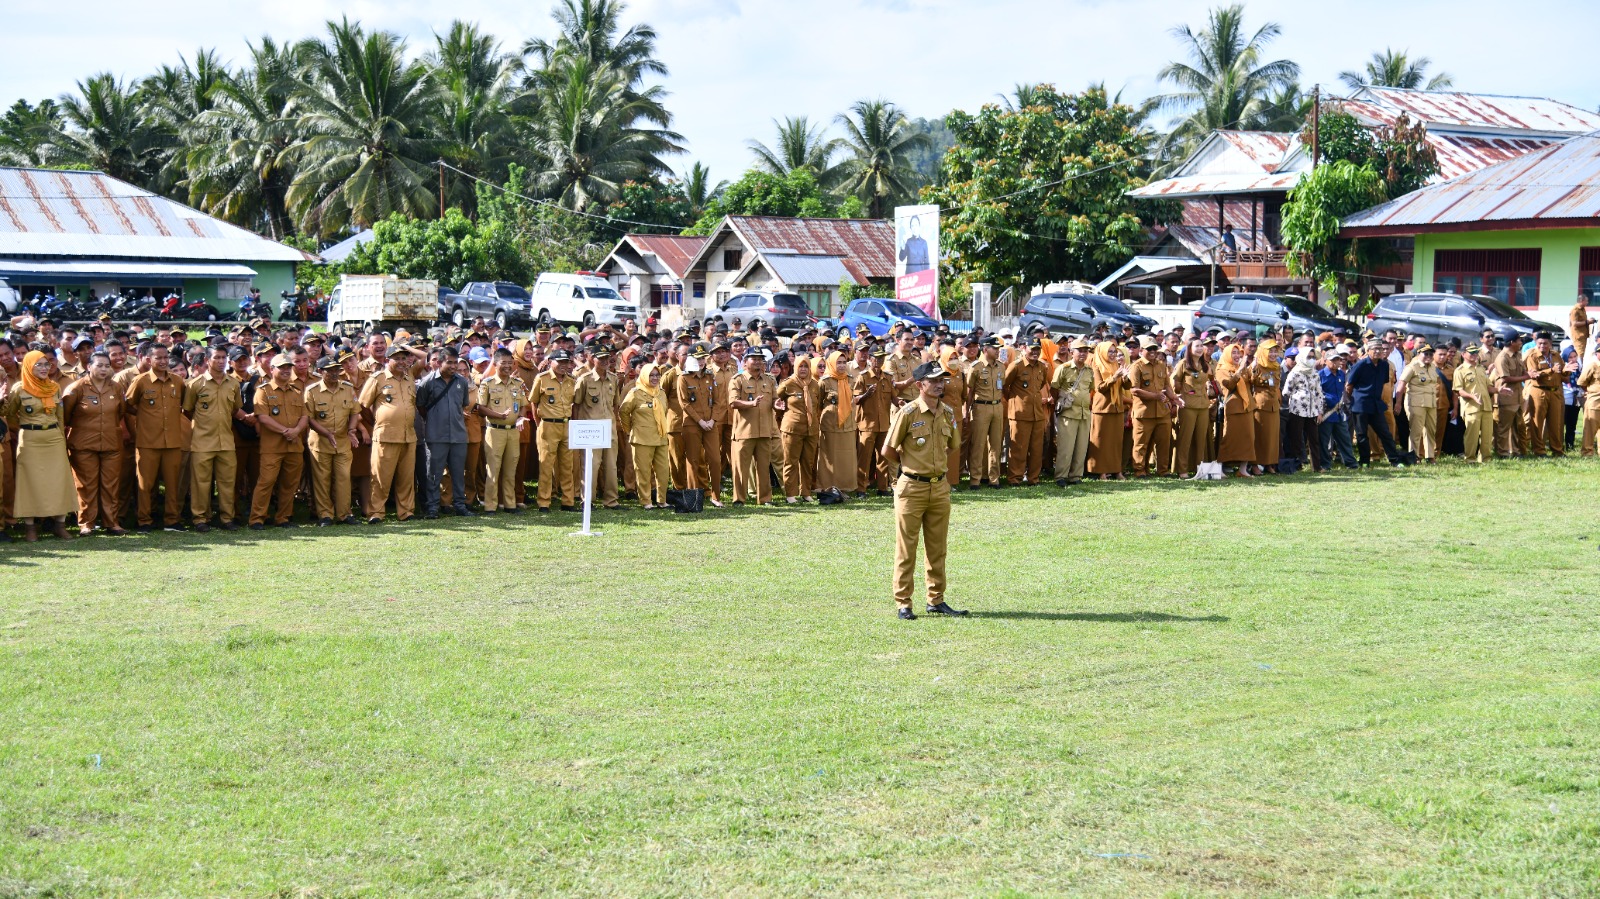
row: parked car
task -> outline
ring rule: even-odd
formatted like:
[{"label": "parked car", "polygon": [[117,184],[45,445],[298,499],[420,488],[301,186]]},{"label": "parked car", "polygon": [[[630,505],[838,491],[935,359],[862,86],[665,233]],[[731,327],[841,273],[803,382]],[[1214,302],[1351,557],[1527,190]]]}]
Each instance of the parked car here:
[{"label": "parked car", "polygon": [[1484,327],[1492,327],[1501,340],[1508,340],[1517,333],[1528,339],[1537,331],[1547,330],[1560,337],[1566,332],[1560,327],[1531,318],[1520,310],[1495,298],[1482,295],[1463,296],[1445,293],[1395,294],[1381,300],[1368,315],[1367,329],[1379,334],[1392,327],[1434,343],[1460,338],[1464,346],[1479,341]]},{"label": "parked car", "polygon": [[581,325],[586,328],[599,324],[622,324],[625,320],[638,318],[638,306],[620,296],[607,281],[591,272],[563,273],[546,273],[540,274],[533,288],[531,306],[533,318]]},{"label": "parked car", "polygon": [[815,318],[806,302],[799,294],[761,291],[747,291],[730,296],[722,305],[708,311],[706,320],[730,322],[736,317],[746,326],[755,319],[777,331],[781,335],[792,335],[802,328],[813,323]]},{"label": "parked car", "polygon": [[1219,293],[1208,297],[1195,312],[1194,325],[1196,332],[1211,329],[1243,330],[1253,334],[1259,325],[1276,330],[1286,323],[1297,331],[1330,332],[1341,338],[1356,336],[1359,330],[1356,326],[1302,297],[1291,295],[1273,295],[1257,293]]},{"label": "parked car", "polygon": [[1135,333],[1146,333],[1156,326],[1156,320],[1140,314],[1118,299],[1103,294],[1043,293],[1030,298],[1023,308],[1020,323],[1021,333],[1028,334],[1043,332],[1078,335],[1089,334],[1104,323],[1114,333],[1119,333],[1124,324],[1132,324]]},{"label": "parked car", "polygon": [[6,280],[0,278],[0,311],[7,315],[14,315],[22,305],[21,294],[17,289],[10,287]]},{"label": "parked car", "polygon": [[840,319],[840,327],[854,333],[860,325],[865,325],[873,336],[884,336],[896,322],[920,328],[932,329],[939,323],[918,307],[902,301],[891,299],[857,299],[849,305]]},{"label": "parked car", "polygon": [[503,329],[530,324],[533,320],[529,291],[511,282],[498,281],[494,282],[469,282],[457,293],[446,298],[449,320],[458,326],[465,326],[474,318],[492,319]]}]

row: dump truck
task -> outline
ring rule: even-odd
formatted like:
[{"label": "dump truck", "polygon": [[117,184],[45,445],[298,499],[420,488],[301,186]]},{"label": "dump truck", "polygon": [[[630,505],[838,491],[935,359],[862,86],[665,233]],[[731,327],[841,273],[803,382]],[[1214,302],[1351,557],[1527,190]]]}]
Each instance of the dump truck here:
[{"label": "dump truck", "polygon": [[438,317],[439,286],[437,281],[426,279],[403,279],[393,275],[353,275],[345,274],[330,295],[328,305],[328,329],[334,333],[361,326],[370,331],[379,330],[392,331],[399,328],[424,330],[434,324]]}]

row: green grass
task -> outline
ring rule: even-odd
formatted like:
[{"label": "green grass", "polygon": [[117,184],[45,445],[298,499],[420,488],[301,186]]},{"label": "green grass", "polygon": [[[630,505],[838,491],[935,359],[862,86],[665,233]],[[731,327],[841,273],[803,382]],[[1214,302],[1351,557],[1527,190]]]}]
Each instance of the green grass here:
[{"label": "green grass", "polygon": [[1590,460],[1197,485],[1165,482],[959,495],[951,534],[951,602],[976,610],[969,620],[895,621],[887,587],[892,525],[886,499],[830,509],[597,516],[602,538],[572,538],[573,515],[240,535],[171,535],[0,546],[0,896],[811,895],[967,896],[1160,895],[1586,896],[1600,892],[1600,564]]}]

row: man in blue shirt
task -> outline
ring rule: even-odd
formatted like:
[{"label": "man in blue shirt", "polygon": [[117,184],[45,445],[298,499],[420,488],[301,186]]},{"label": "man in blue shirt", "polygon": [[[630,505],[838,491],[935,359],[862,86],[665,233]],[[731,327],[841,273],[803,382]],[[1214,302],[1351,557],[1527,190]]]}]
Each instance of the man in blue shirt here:
[{"label": "man in blue shirt", "polygon": [[1351,370],[1343,392],[1349,400],[1349,408],[1354,417],[1360,463],[1364,467],[1370,463],[1370,443],[1366,438],[1367,429],[1371,428],[1378,436],[1388,460],[1395,468],[1404,466],[1384,414],[1387,407],[1386,389],[1391,367],[1384,357],[1389,350],[1383,342],[1374,340],[1367,344],[1365,356]]},{"label": "man in blue shirt", "polygon": [[1352,444],[1350,429],[1344,414],[1345,396],[1345,386],[1347,382],[1348,351],[1341,348],[1328,354],[1328,365],[1319,371],[1321,388],[1325,398],[1327,410],[1317,423],[1318,442],[1326,467],[1331,467],[1331,461],[1335,452],[1346,469],[1354,469],[1358,466]]}]

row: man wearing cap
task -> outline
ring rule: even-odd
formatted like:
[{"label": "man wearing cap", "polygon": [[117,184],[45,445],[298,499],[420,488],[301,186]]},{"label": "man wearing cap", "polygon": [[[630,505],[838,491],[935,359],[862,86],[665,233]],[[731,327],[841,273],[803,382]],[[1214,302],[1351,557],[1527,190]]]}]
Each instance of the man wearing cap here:
[{"label": "man wearing cap", "polygon": [[1062,488],[1082,481],[1087,457],[1092,393],[1094,385],[1093,371],[1089,364],[1090,343],[1080,336],[1070,344],[1070,354],[1056,370],[1053,376],[1051,386],[1055,394],[1056,428],[1056,445],[1054,465],[1055,483]]},{"label": "man wearing cap", "polygon": [[875,346],[863,341],[858,343],[856,356],[857,370],[851,379],[852,398],[857,411],[857,497],[866,497],[868,488],[875,485],[878,496],[889,496],[889,464],[882,454],[882,442],[891,423],[891,405],[894,398],[893,379],[882,369],[886,351],[881,344]]},{"label": "man wearing cap", "polygon": [[1002,404],[1005,399],[1005,372],[999,358],[1001,339],[992,335],[981,340],[981,356],[968,366],[966,374],[967,395],[972,406],[971,425],[973,436],[968,463],[970,489],[980,488],[987,478],[990,487],[1000,488],[1005,480],[1001,473],[1001,455],[1003,448],[1006,418]]},{"label": "man wearing cap", "polygon": [[154,531],[152,512],[157,483],[164,487],[167,498],[163,505],[164,527],[168,530],[181,530],[179,502],[185,420],[182,411],[184,384],[169,371],[170,359],[168,347],[154,343],[144,346],[140,355],[149,370],[130,379],[124,398],[128,430],[133,436],[138,493],[137,500],[137,523],[140,531]]},{"label": "man wearing cap", "polygon": [[777,383],[765,370],[765,356],[759,348],[751,347],[744,356],[744,370],[733,377],[729,384],[729,401],[733,417],[734,467],[733,501],[735,506],[741,506],[749,497],[762,506],[771,503],[771,485],[772,445],[777,434],[774,404],[777,392]]},{"label": "man wearing cap", "polygon": [[228,371],[228,350],[221,344],[208,349],[206,369],[188,382],[184,393],[183,410],[192,422],[190,467],[191,477],[190,493],[191,513],[194,529],[199,532],[208,532],[210,525],[213,484],[216,491],[221,527],[226,530],[236,529],[237,466],[234,424],[245,416],[240,409],[240,384]]},{"label": "man wearing cap", "polygon": [[1530,380],[1529,413],[1529,446],[1533,456],[1564,456],[1563,407],[1562,384],[1567,374],[1576,371],[1577,362],[1565,364],[1555,352],[1551,332],[1540,331],[1536,334],[1535,345],[1523,356],[1523,363]]},{"label": "man wearing cap", "polygon": [[1495,440],[1497,454],[1504,457],[1522,454],[1525,450],[1526,428],[1522,418],[1526,382],[1531,379],[1524,364],[1522,350],[1524,339],[1520,332],[1514,332],[1496,356],[1491,370],[1496,389]]},{"label": "man wearing cap", "polygon": [[1476,343],[1465,348],[1465,363],[1457,367],[1452,378],[1452,386],[1458,398],[1460,413],[1464,426],[1463,445],[1465,457],[1469,462],[1483,463],[1494,456],[1494,388],[1488,373],[1480,363],[1482,348]]},{"label": "man wearing cap", "polygon": [[551,512],[551,503],[559,492],[562,511],[576,511],[578,501],[567,431],[576,395],[576,385],[571,375],[575,363],[565,349],[558,349],[548,354],[550,368],[537,376],[530,388],[530,402],[538,419],[536,445],[539,458],[539,479],[537,499],[539,512]]},{"label": "man wearing cap", "polygon": [[1431,464],[1436,460],[1438,453],[1437,417],[1439,376],[1434,365],[1434,348],[1423,343],[1401,373],[1398,400],[1403,404],[1410,426],[1410,449],[1419,459]]},{"label": "man wearing cap", "polygon": [[395,498],[398,521],[405,522],[413,516],[415,503],[416,429],[416,382],[410,373],[410,356],[404,352],[383,356],[384,368],[371,374],[357,399],[365,417],[370,422],[372,486],[365,514],[368,524],[379,524],[383,519],[386,504],[392,492]]},{"label": "man wearing cap", "polygon": [[256,421],[260,436],[259,474],[250,514],[250,529],[264,530],[271,502],[276,493],[277,505],[274,523],[283,528],[292,527],[294,495],[302,479],[304,436],[309,428],[303,390],[295,387],[293,381],[293,360],[281,352],[271,360],[272,378],[257,390],[254,400]]},{"label": "man wearing cap", "polygon": [[486,425],[484,442],[487,476],[483,497],[485,512],[519,513],[515,487],[516,475],[521,449],[519,434],[526,426],[529,404],[523,383],[515,377],[515,360],[511,351],[503,348],[494,352],[492,373],[478,382],[475,411],[484,418]]},{"label": "man wearing cap", "polygon": [[1177,397],[1171,388],[1171,371],[1162,355],[1160,345],[1151,336],[1143,335],[1138,340],[1141,356],[1128,368],[1132,385],[1133,469],[1135,477],[1146,477],[1153,471],[1159,476],[1170,475],[1172,458],[1172,414],[1177,405]]},{"label": "man wearing cap", "polygon": [[[619,406],[618,381],[612,365],[613,358],[610,347],[603,343],[592,344],[589,367],[576,381],[575,388],[576,401],[571,418],[578,420],[616,420]],[[589,472],[594,484],[594,497],[605,509],[620,509],[618,490],[618,442],[614,437],[609,448],[593,450],[593,471]],[[581,464],[586,451],[573,450],[571,459],[574,470]]]},{"label": "man wearing cap", "polygon": [[1003,383],[1010,440],[1009,483],[1036,486],[1042,469],[1044,441],[1048,420],[1043,397],[1051,379],[1042,360],[1042,344],[1035,338],[1027,343],[1025,355],[1011,363],[1006,372]]},{"label": "man wearing cap", "polygon": [[917,398],[920,393],[913,375],[916,368],[922,361],[914,346],[914,335],[908,330],[902,330],[896,339],[894,352],[887,357],[884,367],[891,379],[896,407]]},{"label": "man wearing cap", "polygon": [[919,391],[918,398],[902,406],[895,414],[882,444],[886,460],[900,467],[895,492],[896,543],[893,576],[893,596],[902,620],[914,620],[912,596],[919,535],[926,548],[925,573],[928,613],[958,616],[968,614],[945,604],[947,539],[951,508],[949,479],[946,467],[951,450],[960,445],[959,429],[951,410],[941,402],[948,373],[936,362],[927,362],[914,369],[913,376]]},{"label": "man wearing cap", "polygon": [[335,521],[352,525],[356,521],[351,509],[351,476],[353,455],[360,444],[356,395],[352,385],[342,380],[343,368],[336,357],[325,356],[314,365],[319,379],[306,389],[303,395],[311,430],[308,438],[311,461],[311,480],[313,499],[319,526],[329,526]]},{"label": "man wearing cap", "polygon": [[696,344],[684,369],[674,378],[673,385],[679,415],[676,422],[669,421],[669,426],[675,425],[674,443],[683,450],[685,485],[688,489],[706,490],[708,502],[720,507],[711,490],[712,459],[720,455],[720,431],[714,416],[714,395],[716,391],[716,376],[708,367],[712,349],[707,344]]}]

